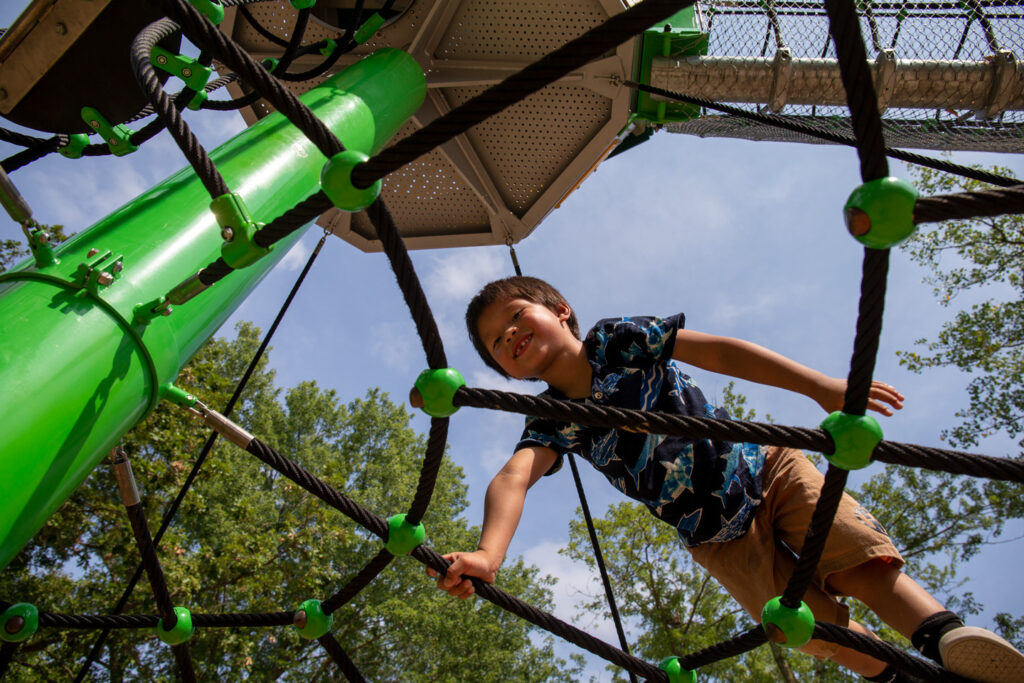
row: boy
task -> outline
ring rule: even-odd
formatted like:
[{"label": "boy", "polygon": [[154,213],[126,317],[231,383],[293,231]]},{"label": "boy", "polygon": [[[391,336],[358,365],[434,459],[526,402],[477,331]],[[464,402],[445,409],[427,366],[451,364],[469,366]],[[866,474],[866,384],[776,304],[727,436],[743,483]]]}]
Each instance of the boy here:
[{"label": "boy", "polygon": [[[527,490],[543,476],[558,470],[565,451],[585,458],[626,495],[645,504],[654,515],[675,527],[688,550],[758,622],[764,602],[784,592],[824,478],[800,452],[788,449],[595,428],[531,417],[511,458],[491,482],[486,495],[483,527],[477,551],[445,555],[452,564],[437,586],[461,599],[474,593],[467,575],[493,582],[519,522]],[[829,412],[842,408],[846,384],[749,342],[684,330],[682,314],[665,319],[645,317],[602,320],[581,341],[575,314],[560,293],[543,280],[515,276],[487,284],[471,302],[465,316],[470,337],[485,363],[505,377],[546,381],[550,397],[622,407],[728,419],[726,412],[709,404],[693,381],[673,361],[805,394]],[[956,673],[984,681],[1024,681],[1024,657],[1006,641],[983,629],[968,627],[899,569],[904,562],[879,523],[849,496],[843,498],[814,580],[804,599],[817,618],[869,634],[860,624],[849,620],[847,608],[834,596],[857,597],[925,654]],[[827,657],[873,681],[899,681],[903,676],[871,656],[814,639],[800,649],[819,657]],[[874,381],[867,407],[888,416],[902,407],[903,396],[891,386]]]}]

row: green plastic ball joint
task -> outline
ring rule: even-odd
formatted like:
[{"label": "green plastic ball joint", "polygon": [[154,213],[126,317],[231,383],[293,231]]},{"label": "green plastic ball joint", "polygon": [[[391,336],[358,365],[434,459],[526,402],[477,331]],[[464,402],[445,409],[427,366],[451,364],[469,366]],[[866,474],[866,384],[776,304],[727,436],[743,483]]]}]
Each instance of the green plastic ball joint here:
[{"label": "green plastic ball joint", "polygon": [[17,603],[10,606],[0,614],[0,641],[11,643],[21,642],[29,638],[37,631],[39,623],[38,609],[30,603]]},{"label": "green plastic ball joint", "polygon": [[453,405],[454,396],[458,389],[465,386],[466,382],[462,376],[457,370],[449,368],[432,370],[425,370],[418,376],[410,393],[410,402],[414,407],[419,408],[432,417],[447,417],[455,413],[459,408]]},{"label": "green plastic ball joint", "polygon": [[89,145],[89,138],[87,134],[79,133],[79,134],[69,134],[67,144],[59,148],[59,153],[67,158],[74,159],[82,158],[84,149]]},{"label": "green plastic ball joint", "polygon": [[189,609],[182,607],[173,607],[176,618],[176,622],[174,627],[168,630],[164,628],[162,619],[158,621],[156,631],[160,640],[169,645],[178,645],[183,643],[190,639],[194,632],[194,627]]},{"label": "green plastic ball joint", "polygon": [[328,633],[333,624],[333,614],[329,615],[323,611],[321,601],[314,599],[310,599],[303,602],[295,614],[293,622],[300,635],[307,640],[315,640]]},{"label": "green plastic ball joint", "polygon": [[781,597],[775,597],[767,602],[762,612],[762,626],[769,640],[785,647],[792,648],[798,648],[809,642],[813,634],[815,622],[813,614],[808,606],[802,600],[798,608],[791,608],[784,606],[781,602]]},{"label": "green plastic ball joint", "polygon": [[292,7],[297,10],[308,9],[314,7],[316,3],[316,0],[289,0]]},{"label": "green plastic ball joint", "polygon": [[696,673],[692,670],[684,669],[677,656],[668,656],[660,661],[658,668],[666,673],[670,683],[696,683]]},{"label": "green plastic ball joint", "polygon": [[367,155],[355,150],[346,150],[331,157],[322,169],[321,176],[321,186],[324,192],[336,207],[346,212],[356,212],[365,208],[374,202],[380,194],[382,186],[382,181],[378,180],[367,188],[358,188],[353,185],[351,177],[352,171],[355,167],[369,159]]},{"label": "green plastic ball joint", "polygon": [[883,437],[882,429],[874,418],[866,415],[860,416],[848,414],[841,411],[836,411],[827,416],[820,427],[829,433],[835,445],[834,453],[825,455],[829,462],[847,471],[863,468],[870,464],[873,451]]},{"label": "green plastic ball joint", "polygon": [[843,210],[848,231],[859,241],[869,248],[886,249],[896,245],[908,238],[915,230],[913,213],[918,195],[917,189],[906,180],[891,176],[864,183],[852,192]]},{"label": "green plastic ball joint", "polygon": [[426,537],[424,525],[420,523],[414,526],[406,520],[407,514],[399,514],[388,518],[388,537],[385,547],[391,554],[397,556],[410,554],[415,548],[423,543]]}]

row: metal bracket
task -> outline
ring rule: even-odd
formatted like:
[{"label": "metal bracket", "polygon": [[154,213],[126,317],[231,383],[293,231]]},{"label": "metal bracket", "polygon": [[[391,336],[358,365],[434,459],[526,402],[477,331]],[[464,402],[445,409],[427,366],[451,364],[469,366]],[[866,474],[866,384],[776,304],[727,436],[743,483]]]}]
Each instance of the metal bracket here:
[{"label": "metal bracket", "polygon": [[118,279],[123,269],[123,262],[124,258],[122,254],[115,254],[109,250],[102,253],[96,249],[91,249],[86,256],[93,260],[80,263],[75,273],[75,282],[79,287],[87,289],[93,296],[98,296],[101,287],[108,287]]},{"label": "metal bracket", "polygon": [[212,68],[201,64],[194,58],[188,57],[173,53],[155,44],[151,50],[150,62],[156,67],[180,79],[192,90],[199,92],[203,92],[212,72]]},{"label": "metal bracket", "polygon": [[985,120],[989,120],[997,117],[1003,113],[1015,95],[1021,91],[1021,81],[1020,64],[1013,52],[1009,50],[1000,50],[985,59],[991,63],[993,72],[992,87],[989,93],[985,109],[978,113],[978,117]]},{"label": "metal bracket", "polygon": [[878,52],[875,61],[874,86],[879,109],[879,113],[884,113],[895,87],[897,65],[894,50],[890,49],[883,49]]},{"label": "metal bracket", "polygon": [[791,49],[787,47],[780,47],[776,53],[773,62],[773,79],[768,102],[768,109],[773,113],[780,113],[787,101],[788,90],[793,70]]},{"label": "metal bracket", "polygon": [[86,124],[101,136],[108,146],[112,154],[116,156],[123,156],[135,151],[139,148],[130,142],[130,136],[135,132],[123,124],[113,125],[95,108],[86,106],[81,109],[81,115]]}]

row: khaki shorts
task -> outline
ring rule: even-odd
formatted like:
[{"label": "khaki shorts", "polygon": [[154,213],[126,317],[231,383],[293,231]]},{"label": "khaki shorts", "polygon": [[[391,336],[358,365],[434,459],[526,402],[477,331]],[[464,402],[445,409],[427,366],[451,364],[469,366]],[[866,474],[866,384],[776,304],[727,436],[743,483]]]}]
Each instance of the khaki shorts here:
[{"label": "khaki shorts", "polygon": [[[723,543],[706,543],[689,549],[694,559],[719,581],[722,585],[759,624],[765,602],[782,594],[793,571],[823,483],[824,477],[801,451],[770,446],[767,451],[762,478],[763,499],[756,511],[750,528],[742,537]],[[904,562],[880,523],[851,497],[844,493],[813,581],[803,599],[818,620],[848,626],[849,609],[838,600],[828,585],[829,575],[881,558],[901,568]],[[835,653],[837,645],[813,639],[800,650],[819,657],[828,657]]]}]

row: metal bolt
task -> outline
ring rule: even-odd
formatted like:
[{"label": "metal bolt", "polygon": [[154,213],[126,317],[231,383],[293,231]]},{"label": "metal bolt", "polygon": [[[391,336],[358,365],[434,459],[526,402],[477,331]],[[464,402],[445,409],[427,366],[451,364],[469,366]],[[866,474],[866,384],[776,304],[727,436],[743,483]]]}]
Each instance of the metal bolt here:
[{"label": "metal bolt", "polygon": [[57,22],[55,26],[56,31],[58,35],[63,35],[67,34],[68,30],[66,25],[62,22]]},{"label": "metal bolt", "polygon": [[115,138],[109,138],[108,143],[112,146],[116,146],[119,144],[119,140]]},{"label": "metal bolt", "polygon": [[182,69],[181,73],[183,77],[187,78],[192,76],[192,71],[191,69],[186,67]]},{"label": "metal bolt", "polygon": [[90,119],[89,124],[91,128],[95,129],[99,128],[99,124],[98,120],[91,120]]},{"label": "metal bolt", "polygon": [[232,228],[228,227],[224,227],[221,232],[222,238],[226,241],[232,241],[234,234]]},{"label": "metal bolt", "polygon": [[25,624],[25,619],[21,616],[14,616],[5,623],[4,630],[9,634],[16,634],[21,631]]},{"label": "metal bolt", "polygon": [[293,620],[294,625],[301,629],[306,627],[307,621],[307,615],[305,610],[300,610],[295,613]]},{"label": "metal bolt", "polygon": [[116,261],[111,268],[114,273],[120,273],[123,269],[123,261]]},{"label": "metal bolt", "polygon": [[95,248],[91,248],[87,253],[87,257],[92,257],[99,253],[99,250]]},{"label": "metal bolt", "polygon": [[97,280],[98,284],[102,286],[107,286],[111,284],[114,280],[114,276],[108,272],[104,271],[98,275]]},{"label": "metal bolt", "polygon": [[43,243],[49,243],[50,237],[49,233],[45,232],[40,232],[37,237],[38,242]]},{"label": "metal bolt", "polygon": [[172,305],[168,305],[162,310],[161,314],[164,316],[168,316],[172,314],[173,310]]},{"label": "metal bolt", "polygon": [[159,55],[157,58],[157,63],[163,65],[167,64],[168,61],[166,56],[164,55]]}]

